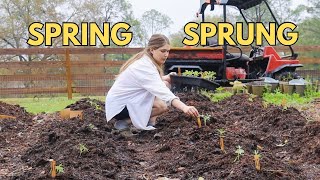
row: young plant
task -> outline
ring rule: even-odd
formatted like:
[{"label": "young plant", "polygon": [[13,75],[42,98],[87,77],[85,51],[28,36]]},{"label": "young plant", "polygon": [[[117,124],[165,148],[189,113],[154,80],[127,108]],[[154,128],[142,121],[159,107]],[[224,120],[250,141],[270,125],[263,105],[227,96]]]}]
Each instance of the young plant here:
[{"label": "young plant", "polygon": [[88,126],[91,130],[96,129],[97,129],[94,124],[90,123]]},{"label": "young plant", "polygon": [[233,84],[232,90],[233,94],[244,93],[246,92],[246,87],[247,89],[246,85],[241,82],[236,80],[237,81],[231,82],[230,83],[232,86]]},{"label": "young plant", "polygon": [[261,154],[259,154],[258,150],[255,150],[254,153],[254,158],[256,170],[259,171],[261,170],[260,160],[261,156]]},{"label": "young plant", "polygon": [[102,108],[100,107],[101,106],[96,103],[92,101],[89,101],[90,105],[92,106],[97,110],[102,110]]},{"label": "young plant", "polygon": [[222,87],[220,87],[215,90],[215,93],[208,91],[204,90],[200,90],[200,93],[205,96],[209,98],[210,98],[210,100],[214,102],[218,102],[222,100],[232,96],[233,95],[232,93],[228,91],[224,91],[224,88]]},{"label": "young plant", "polygon": [[204,122],[204,126],[208,125],[207,124],[208,121],[209,123],[211,116],[212,115],[207,114],[205,115],[201,115],[201,117],[202,117]]},{"label": "young plant", "polygon": [[265,101],[263,101],[262,104],[264,109],[267,109],[269,105],[269,103]]},{"label": "young plant", "polygon": [[192,70],[186,70],[181,74],[184,76],[194,76],[194,71]]},{"label": "young plant", "polygon": [[216,76],[216,72],[212,71],[203,71],[205,72],[201,72],[201,78],[208,79],[206,80],[214,81],[216,77],[215,74]]},{"label": "young plant", "polygon": [[222,92],[226,89],[225,88],[221,86],[215,89],[217,90],[214,90],[218,93],[224,93]]},{"label": "young plant", "polygon": [[274,94],[276,94],[279,93],[277,94],[281,93],[281,91],[279,87],[274,90]]},{"label": "young plant", "polygon": [[102,109],[100,105],[96,104],[95,109],[101,111]]},{"label": "young plant", "polygon": [[225,132],[225,131],[222,127],[221,129],[217,129],[217,130],[219,133],[219,142],[221,151],[225,152],[224,141],[225,134],[224,136]]},{"label": "young plant", "polygon": [[249,96],[248,100],[251,102],[253,102],[253,100],[256,96],[257,98],[257,95],[251,94],[249,94]]},{"label": "young plant", "polygon": [[87,153],[89,151],[87,147],[83,144],[79,144],[79,147],[80,155],[82,155],[82,153]]},{"label": "young plant", "polygon": [[240,145],[238,145],[236,151],[235,150],[236,157],[233,162],[236,162],[240,160],[240,157],[244,155],[244,151]]},{"label": "young plant", "polygon": [[193,76],[196,77],[200,77],[198,76],[202,74],[201,73],[197,71],[193,71]]},{"label": "young plant", "polygon": [[264,87],[264,93],[271,93],[271,85],[265,84]]},{"label": "young plant", "polygon": [[64,173],[64,169],[63,164],[60,163],[58,166],[55,166],[56,171],[59,175],[60,174]]}]

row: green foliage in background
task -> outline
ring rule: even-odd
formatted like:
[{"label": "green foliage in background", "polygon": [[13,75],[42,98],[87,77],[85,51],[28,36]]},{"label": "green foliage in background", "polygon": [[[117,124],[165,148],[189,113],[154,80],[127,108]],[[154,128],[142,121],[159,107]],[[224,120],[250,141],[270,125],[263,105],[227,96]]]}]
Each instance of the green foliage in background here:
[{"label": "green foliage in background", "polygon": [[[57,97],[51,98],[45,97],[43,98],[12,98],[0,99],[0,101],[2,101],[6,103],[15,105],[16,104],[20,105],[21,107],[25,107],[28,112],[35,114],[44,112],[47,113],[51,113],[62,110],[63,109],[67,106],[85,97],[73,97],[73,99],[69,101],[67,97]],[[103,101],[105,101],[105,96],[92,96],[91,99],[97,99]]]}]

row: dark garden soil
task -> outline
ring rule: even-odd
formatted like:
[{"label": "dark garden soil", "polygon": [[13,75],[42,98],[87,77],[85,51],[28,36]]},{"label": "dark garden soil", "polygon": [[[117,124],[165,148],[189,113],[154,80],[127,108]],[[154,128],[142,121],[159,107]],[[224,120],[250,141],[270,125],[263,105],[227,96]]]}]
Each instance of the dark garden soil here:
[{"label": "dark garden soil", "polygon": [[[24,111],[21,107],[0,103],[0,114],[8,113],[17,116],[17,120],[9,119],[0,120],[0,179],[50,179],[50,166],[49,159],[57,160],[57,165],[62,164],[64,168],[64,173],[58,174],[57,179],[177,179],[197,179],[201,177],[207,179],[320,179],[320,120],[309,121],[297,110],[293,108],[286,109],[276,106],[263,104],[260,98],[250,99],[248,95],[236,95],[217,103],[210,102],[208,98],[197,94],[177,94],[183,102],[197,107],[201,114],[212,115],[209,121],[199,129],[195,120],[176,109],[170,108],[168,112],[158,118],[157,130],[151,131],[139,131],[132,129],[134,135],[130,136],[113,130],[113,122],[106,123],[104,108],[104,103],[96,100],[82,99],[69,107],[74,110],[84,110],[83,120],[76,118],[68,120],[63,120],[56,114],[41,114],[32,116]],[[258,150],[261,155],[261,171],[256,170],[253,158],[254,150]],[[220,150],[218,130],[223,128],[226,132],[224,137],[225,153]],[[242,147],[244,153],[239,160],[234,161],[236,157],[235,151],[238,145]],[[84,145],[89,151],[80,153],[80,145]]]}]

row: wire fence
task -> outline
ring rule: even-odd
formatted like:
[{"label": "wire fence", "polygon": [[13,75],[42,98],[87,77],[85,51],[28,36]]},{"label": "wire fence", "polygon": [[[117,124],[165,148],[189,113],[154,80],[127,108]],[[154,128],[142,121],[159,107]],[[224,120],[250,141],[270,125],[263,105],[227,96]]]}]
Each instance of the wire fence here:
[{"label": "wire fence", "polygon": [[[75,95],[80,94],[81,96],[94,95],[105,95],[114,82],[115,75],[117,74],[120,67],[130,56],[142,50],[142,48],[33,48],[29,49],[0,49],[0,98],[11,97],[23,97],[46,96],[66,96],[70,99]],[[306,77],[312,80],[320,80],[320,63],[318,57],[309,57],[306,56],[298,58],[305,67],[297,71],[301,76]],[[309,52],[319,52],[320,46],[300,46],[295,49],[306,54]],[[282,51],[281,47],[275,49]],[[244,51],[249,50],[249,48],[244,48]]]}]

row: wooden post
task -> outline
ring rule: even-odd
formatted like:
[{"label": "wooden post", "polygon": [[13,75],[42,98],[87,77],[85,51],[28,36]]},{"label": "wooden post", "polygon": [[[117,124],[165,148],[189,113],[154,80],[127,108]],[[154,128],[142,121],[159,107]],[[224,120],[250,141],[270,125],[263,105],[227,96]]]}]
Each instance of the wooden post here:
[{"label": "wooden post", "polygon": [[72,86],[71,71],[71,67],[70,54],[70,50],[68,49],[66,49],[66,54],[65,52],[66,60],[66,71],[67,87],[68,99],[72,99]]},{"label": "wooden post", "polygon": [[181,69],[182,68],[178,67],[178,76],[181,76]]}]

